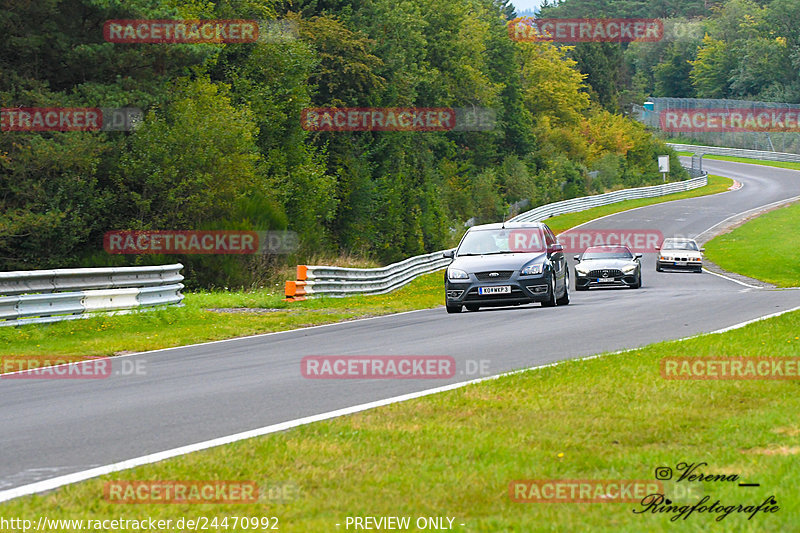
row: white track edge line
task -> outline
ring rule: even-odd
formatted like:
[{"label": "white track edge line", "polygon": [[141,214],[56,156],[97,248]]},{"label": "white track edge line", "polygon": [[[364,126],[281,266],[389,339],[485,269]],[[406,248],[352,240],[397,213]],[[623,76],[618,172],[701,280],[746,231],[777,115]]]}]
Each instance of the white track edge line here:
[{"label": "white track edge line", "polygon": [[707,273],[720,277],[738,284],[749,288],[761,290],[767,290],[766,287],[757,286],[746,283],[728,276],[718,273],[709,270],[704,268],[703,270]]},{"label": "white track edge line", "polygon": [[722,224],[730,220],[761,209],[767,208],[784,203],[788,203],[800,200],[800,196],[796,196],[780,200],[737,213],[708,228],[699,234],[695,235],[694,239],[697,240],[701,236]]},{"label": "white track edge line", "polygon": [[[475,379],[366,403],[350,407],[288,421],[151,454],[115,463],[41,481],[0,492],[0,502],[57,488],[111,473],[161,461],[194,452],[255,437],[261,436],[316,422],[330,419],[412,399],[418,398],[508,376],[578,361],[582,361],[639,350],[644,347],[638,347],[618,351],[603,353],[575,359],[569,359]],[[679,342],[703,336],[727,332],[764,320],[800,310],[800,306],[794,308],[769,314],[714,331],[674,340],[669,342]]]}]

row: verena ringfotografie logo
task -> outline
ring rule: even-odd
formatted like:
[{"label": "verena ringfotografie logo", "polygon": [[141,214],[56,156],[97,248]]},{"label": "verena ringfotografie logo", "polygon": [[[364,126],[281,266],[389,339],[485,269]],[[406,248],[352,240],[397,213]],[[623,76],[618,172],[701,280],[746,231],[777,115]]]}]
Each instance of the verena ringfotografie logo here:
[{"label": "verena ringfotografie logo", "polygon": [[486,131],[494,128],[496,116],[494,110],[485,108],[408,107],[403,108],[306,108],[301,111],[301,126],[307,131],[420,131],[425,132],[448,131]]},{"label": "verena ringfotografie logo", "polygon": [[301,372],[304,377],[310,379],[444,379],[453,377],[456,373],[456,364],[454,358],[450,356],[306,356],[301,361]]},{"label": "verena ringfotografie logo", "polygon": [[633,18],[605,19],[584,18],[580,19],[541,19],[533,17],[519,17],[508,22],[508,32],[511,40],[529,42],[540,41],[576,43],[574,42],[654,42],[661,41],[664,36],[664,29],[663,22],[658,19],[637,19]]},{"label": "verena ringfotografie logo", "polygon": [[270,254],[292,253],[297,250],[299,243],[297,234],[292,231],[244,231],[222,230],[121,230],[107,232],[104,236],[104,248],[107,253],[114,254]]},{"label": "verena ringfotografie logo", "polygon": [[559,235],[558,239],[567,253],[580,253],[592,246],[601,246],[605,245],[618,246],[625,246],[635,253],[657,253],[659,244],[665,239],[660,231],[651,229],[634,230],[626,229],[595,230],[583,229],[577,229],[568,231]]},{"label": "verena ringfotografie logo", "polygon": [[661,359],[660,364],[661,374],[664,379],[677,380],[795,380],[800,379],[800,357],[669,357]]},{"label": "verena ringfotografie logo", "polygon": [[677,109],[660,111],[660,126],[663,131],[688,133],[695,132],[734,132],[775,131],[800,131],[800,109],[781,108],[771,109],[731,108],[699,108],[695,109]]},{"label": "verena ringfotografie logo", "polygon": [[6,108],[0,109],[0,131],[27,131],[31,132],[48,131],[129,131],[135,128],[144,117],[140,108],[108,108],[86,107],[76,108],[56,107]]},{"label": "verena ringfotografie logo", "polygon": [[241,43],[256,42],[259,37],[259,25],[256,20],[235,20],[110,20],[105,22],[103,29],[103,35],[106,42],[117,43]]},{"label": "verena ringfotografie logo", "polygon": [[259,488],[257,483],[253,481],[195,481],[158,480],[154,481],[111,481],[104,484],[104,499],[110,503],[127,504],[234,504],[257,503],[259,495]]},{"label": "verena ringfotografie logo", "polygon": [[659,481],[647,480],[579,480],[566,479],[562,480],[514,480],[509,485],[509,496],[512,501],[519,503],[624,503],[639,502],[649,495],[663,493],[663,486]]}]

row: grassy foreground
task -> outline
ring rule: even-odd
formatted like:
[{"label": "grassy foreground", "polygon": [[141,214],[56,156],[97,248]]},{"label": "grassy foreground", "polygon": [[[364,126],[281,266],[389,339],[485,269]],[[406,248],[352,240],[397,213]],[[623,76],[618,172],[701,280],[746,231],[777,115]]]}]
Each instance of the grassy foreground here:
[{"label": "grassy foreground", "polygon": [[[264,292],[199,292],[186,294],[184,307],[76,320],[41,326],[27,326],[16,328],[0,328],[0,357],[13,355],[74,357],[107,356],[170,347],[330,323],[359,318],[439,306],[442,299],[442,273],[434,273],[419,277],[402,289],[385,295],[316,299],[290,303],[282,301],[284,295]],[[231,309],[240,308],[241,312],[214,312],[207,309]]]},{"label": "grassy foreground", "polygon": [[[289,304],[282,301],[284,295],[273,290],[187,293],[183,307],[124,315],[99,317],[45,325],[33,325],[16,328],[0,328],[0,356],[56,356],[65,360],[90,356],[109,356],[124,353],[157,349],[291,329],[377,315],[435,307],[443,304],[441,273],[434,273],[417,279],[405,288],[387,295],[309,300]],[[694,190],[662,197],[627,201],[551,218],[547,222],[554,231],[559,232],[597,217],[646,205],[722,192],[730,186],[732,180],[710,175],[708,186]],[[211,308],[240,308],[241,312],[230,313],[211,312]]]},{"label": "grassy foreground", "polygon": [[[662,379],[659,363],[662,358],[689,354],[693,356],[800,356],[800,311],[724,333],[652,345],[639,350],[520,373],[442,393],[204,451],[0,504],[0,517],[29,519],[146,518],[276,516],[281,531],[300,532],[346,531],[346,517],[367,516],[452,517],[455,531],[575,532],[582,531],[795,531],[800,517],[800,460],[800,424],[796,415],[800,408],[797,381],[690,381]],[[684,520],[670,521],[673,513],[635,514],[645,508],[639,503],[515,503],[508,495],[509,484],[516,480],[653,480],[656,467],[669,466],[677,473],[678,463],[706,462],[696,473],[738,475],[738,482],[682,482],[665,486],[665,493],[682,505],[694,504],[705,495],[726,505],[758,505],[773,495],[780,510],[771,514],[759,513],[749,521],[746,514],[734,512],[717,523],[720,513],[695,513]],[[252,480],[262,488],[259,502],[252,504],[117,504],[104,499],[104,484],[110,480]],[[277,483],[295,487],[290,498],[270,497],[269,487]],[[739,488],[741,483],[760,483],[759,487]]]},{"label": "grassy foreground", "polygon": [[800,287],[800,230],[800,202],[762,215],[746,223],[729,233],[718,236],[705,244],[706,256],[712,261],[724,269],[768,282],[780,287]]}]

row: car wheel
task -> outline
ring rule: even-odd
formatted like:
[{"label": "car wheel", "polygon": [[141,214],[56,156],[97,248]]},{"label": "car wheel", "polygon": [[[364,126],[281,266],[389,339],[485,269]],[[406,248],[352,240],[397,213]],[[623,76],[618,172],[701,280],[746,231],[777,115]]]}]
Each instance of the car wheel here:
[{"label": "car wheel", "polygon": [[557,301],[557,305],[568,305],[570,300],[569,299],[569,276],[568,271],[565,272],[564,289],[564,293]]},{"label": "car wheel", "polygon": [[479,310],[480,308],[480,306],[476,305],[468,305],[470,304],[466,305],[466,309],[471,312],[474,312]]},{"label": "car wheel", "polygon": [[631,286],[634,289],[639,289],[642,285],[642,281],[641,272],[640,272],[635,283]]},{"label": "car wheel", "polygon": [[656,267],[656,271],[658,272],[662,272],[663,270],[657,263]]},{"label": "car wheel", "polygon": [[702,273],[702,267],[698,267],[695,272],[698,273]]},{"label": "car wheel", "polygon": [[550,287],[548,293],[548,299],[542,302],[542,307],[556,307],[557,303],[555,291],[556,291],[555,278],[555,274],[551,275]]},{"label": "car wheel", "polygon": [[463,310],[461,305],[450,306],[452,305],[446,305],[447,314],[448,313],[459,313]]}]

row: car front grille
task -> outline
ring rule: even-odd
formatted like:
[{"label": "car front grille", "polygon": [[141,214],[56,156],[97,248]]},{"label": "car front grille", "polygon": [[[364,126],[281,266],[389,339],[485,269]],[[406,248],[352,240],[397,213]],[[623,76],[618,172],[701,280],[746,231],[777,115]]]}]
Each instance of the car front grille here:
[{"label": "car front grille", "polygon": [[470,290],[464,300],[472,302],[475,301],[498,300],[515,300],[528,297],[521,289],[515,286],[512,286],[511,293],[486,295],[479,295],[477,287]]},{"label": "car front grille", "polygon": [[514,271],[489,271],[485,272],[480,272],[475,274],[476,278],[480,281],[502,281],[510,279]]},{"label": "car front grille", "polygon": [[599,269],[590,271],[588,277],[597,278],[610,277],[608,278],[615,277],[619,277],[623,275],[621,271],[616,269]]}]

